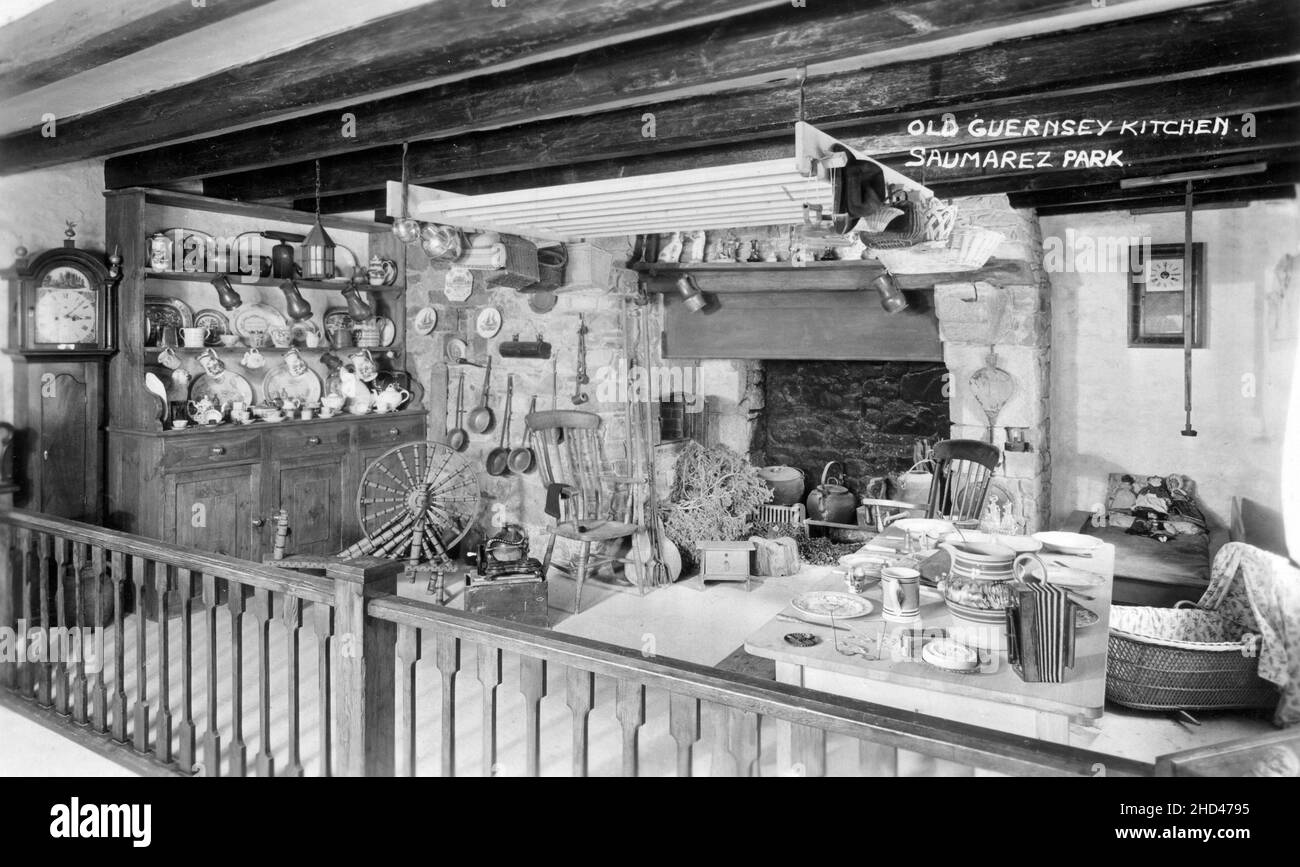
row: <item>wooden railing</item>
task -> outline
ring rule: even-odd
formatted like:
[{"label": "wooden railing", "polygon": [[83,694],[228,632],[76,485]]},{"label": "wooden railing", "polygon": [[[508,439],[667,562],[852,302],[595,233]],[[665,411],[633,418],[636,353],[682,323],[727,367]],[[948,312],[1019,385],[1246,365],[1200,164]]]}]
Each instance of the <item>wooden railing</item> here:
[{"label": "wooden railing", "polygon": [[[324,577],[315,577],[25,512],[0,510],[0,628],[105,626],[106,665],[89,665],[87,657],[0,664],[0,694],[81,738],[111,744],[164,770],[218,776],[538,774],[719,775],[854,773],[881,748],[893,748],[1010,775],[1150,775],[1151,765],[920,715],[397,597],[398,563],[363,558],[332,566]],[[472,708],[465,707],[458,687],[468,687]],[[251,764],[246,729],[256,734]],[[782,735],[776,751],[769,748],[778,725]],[[244,679],[250,656],[257,674]]]},{"label": "wooden railing", "polygon": [[[358,559],[318,577],[144,539],[88,525],[21,511],[0,511],[0,624],[25,637],[35,628],[41,658],[0,664],[0,687],[37,708],[76,726],[79,733],[126,745],[161,768],[189,774],[244,776],[250,774],[248,729],[250,720],[257,736],[251,771],[263,776],[365,772],[369,720],[355,709],[365,706],[363,668],[352,654],[335,652],[333,644],[360,634],[366,594],[392,590],[398,566],[387,561]],[[302,697],[315,680],[311,719],[304,719]],[[256,714],[245,705],[248,686],[255,685]],[[304,659],[303,640],[315,647],[315,660]],[[256,669],[252,679],[244,675],[250,657]],[[315,677],[308,679],[302,668],[311,661]],[[272,682],[276,672],[285,672],[283,683]],[[303,743],[314,728],[314,743]]]}]

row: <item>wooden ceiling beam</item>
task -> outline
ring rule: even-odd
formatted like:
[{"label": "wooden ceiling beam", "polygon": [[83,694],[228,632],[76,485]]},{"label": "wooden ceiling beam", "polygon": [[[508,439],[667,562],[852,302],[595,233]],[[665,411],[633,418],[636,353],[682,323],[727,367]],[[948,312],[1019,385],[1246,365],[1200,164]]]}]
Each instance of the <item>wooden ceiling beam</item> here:
[{"label": "wooden ceiling beam", "polygon": [[63,0],[40,7],[0,28],[0,99],[46,86],[166,41],[257,8],[274,0],[223,0],[196,7],[193,3],[167,0]]},{"label": "wooden ceiling beam", "polygon": [[[1124,203],[1137,198],[1161,197],[1171,195],[1176,189],[1181,196],[1182,185],[1176,184],[1158,188],[1122,189],[1117,182],[1053,190],[1007,194],[1011,205],[1017,208],[1039,208],[1075,205],[1110,204],[1118,208],[1127,207]],[[1209,193],[1254,190],[1295,184],[1300,181],[1300,162],[1293,161],[1279,164],[1270,163],[1265,171],[1253,174],[1221,178],[1212,178],[1193,182],[1193,191],[1197,197]]]},{"label": "wooden ceiling beam", "polygon": [[[952,55],[878,65],[881,49],[917,38],[903,19],[851,0],[822,0],[793,16],[790,9],[771,10],[657,39],[648,39],[522,69],[348,106],[358,119],[356,140],[340,139],[338,111],[322,112],[288,121],[111,158],[105,168],[107,187],[156,185],[343,154],[350,150],[457,136],[569,115],[628,110],[628,123],[641,128],[638,106],[795,79],[794,68],[808,63],[805,99],[810,115],[828,115],[851,94],[856,112],[896,112],[901,107],[941,106],[993,93],[1013,93],[1066,84],[1100,83],[1115,73],[1112,68],[1090,64],[1081,69],[1077,58],[1107,53],[1125,58],[1124,72],[1129,77],[1152,76],[1300,53],[1300,29],[1277,24],[1298,16],[1291,0],[1231,0],[1155,15],[969,49]],[[931,43],[970,26],[973,7],[961,4],[914,3],[907,8],[929,21]],[[837,68],[853,62],[873,66],[869,76],[844,76]],[[1026,10],[1011,4],[994,10],[994,22]]]},{"label": "wooden ceiling beam", "polygon": [[[653,107],[658,134],[652,140],[640,134],[639,116],[618,113],[551,121],[445,141],[419,142],[410,147],[409,161],[411,182],[437,187],[449,180],[521,170],[540,164],[563,164],[626,159],[703,146],[720,146],[748,142],[775,159],[791,153],[798,98],[788,86],[779,84],[738,94],[715,95]],[[1282,66],[1214,74],[1182,74],[1155,87],[1150,80],[1130,81],[1105,89],[1074,89],[949,107],[961,127],[953,137],[911,135],[906,128],[910,120],[942,122],[940,110],[827,123],[810,111],[809,122],[898,169],[898,161],[890,156],[929,142],[949,153],[977,153],[1023,147],[1036,150],[1035,141],[1022,138],[985,139],[968,132],[970,118],[1115,118],[1120,110],[1127,119],[1196,118],[1222,113],[1238,119],[1243,111],[1261,112],[1300,104],[1300,62]],[[222,198],[288,201],[311,194],[315,176],[312,162],[211,178],[204,182],[206,193]],[[328,195],[364,191],[401,176],[401,148],[381,148],[321,161],[321,190]],[[971,171],[969,162],[960,169],[899,169],[916,179],[949,180],[989,174],[988,170]],[[1076,142],[1052,139],[1048,148],[1059,152],[1091,142],[1102,148],[1103,140],[1085,137]],[[832,114],[843,118],[855,100],[848,89]],[[1223,147],[1223,141],[1200,135],[1207,152]],[[1151,139],[1129,136],[1125,144],[1150,147]]]},{"label": "wooden ceiling beam", "polygon": [[[1126,200],[1053,205],[1038,208],[1037,212],[1040,217],[1046,216],[1155,208],[1181,209],[1184,204],[1184,197],[1180,194],[1168,194],[1134,197]],[[1224,205],[1266,200],[1284,200],[1296,198],[1296,187],[1292,184],[1277,185],[1212,191],[1194,197],[1194,205],[1199,206],[1218,204]]]},{"label": "wooden ceiling beam", "polygon": [[[792,8],[788,0],[551,0],[545,4],[523,3],[497,6],[487,2],[433,2],[372,21],[345,34],[324,39],[194,81],[59,122],[57,137],[45,138],[38,127],[0,139],[0,172],[11,173],[232,130],[388,95],[593,50],[636,39],[751,14],[776,7]],[[342,117],[332,135],[344,138]]]}]

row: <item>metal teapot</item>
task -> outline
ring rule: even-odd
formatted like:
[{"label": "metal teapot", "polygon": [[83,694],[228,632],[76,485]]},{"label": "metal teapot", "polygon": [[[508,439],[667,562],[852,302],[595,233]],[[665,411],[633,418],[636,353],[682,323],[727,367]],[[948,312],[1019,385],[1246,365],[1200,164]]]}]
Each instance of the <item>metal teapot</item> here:
[{"label": "metal teapot", "polygon": [[[821,479],[821,483],[810,492],[806,500],[806,511],[808,519],[851,525],[856,524],[856,499],[850,490],[843,485],[843,465],[837,461],[831,461],[825,465]],[[831,476],[832,467],[838,467],[840,471],[839,475]]]}]

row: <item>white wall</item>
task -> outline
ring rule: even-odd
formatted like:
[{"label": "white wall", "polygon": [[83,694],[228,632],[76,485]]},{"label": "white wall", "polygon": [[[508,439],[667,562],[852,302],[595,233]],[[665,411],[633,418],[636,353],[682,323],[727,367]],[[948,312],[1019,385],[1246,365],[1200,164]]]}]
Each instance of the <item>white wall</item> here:
[{"label": "white wall", "polygon": [[[105,243],[103,184],[103,160],[93,160],[0,178],[0,276],[0,342],[0,348],[8,347],[10,338],[10,317],[16,286],[11,279],[16,247],[25,246],[31,257],[47,249],[63,245],[65,220],[77,221],[77,247],[103,252]],[[0,420],[11,420],[16,417],[12,392],[13,370],[11,359],[0,353]]]},{"label": "white wall", "polygon": [[[1196,211],[1193,239],[1206,244],[1208,322],[1207,347],[1193,353],[1193,426],[1199,437],[1183,437],[1183,356],[1180,349],[1127,347],[1127,277],[1122,273],[1051,273],[1052,295],[1051,445],[1053,518],[1057,521],[1102,499],[1108,472],[1184,473],[1197,480],[1204,507],[1226,525],[1232,496],[1246,496],[1280,509],[1282,448],[1296,337],[1280,340],[1273,336],[1266,293],[1275,289],[1274,270],[1286,255],[1300,252],[1300,206],[1295,201],[1255,202],[1249,208]],[[1133,216],[1124,211],[1042,218],[1043,237],[1065,238],[1067,228],[1087,235],[1150,235],[1153,243],[1180,243],[1183,237],[1182,213]]]}]

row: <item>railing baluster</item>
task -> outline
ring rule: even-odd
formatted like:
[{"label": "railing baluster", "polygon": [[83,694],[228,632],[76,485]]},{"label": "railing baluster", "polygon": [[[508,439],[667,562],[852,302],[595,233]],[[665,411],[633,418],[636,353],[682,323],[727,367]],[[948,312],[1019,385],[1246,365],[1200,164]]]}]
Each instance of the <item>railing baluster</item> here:
[{"label": "railing baluster", "polygon": [[[19,530],[19,544],[21,561],[20,592],[21,629],[18,637],[22,646],[26,649],[30,648],[29,635],[33,625],[32,598],[34,587],[32,549],[33,543],[31,531],[24,528]],[[29,697],[34,696],[35,682],[35,665],[25,651],[18,679],[18,686],[22,696]]]},{"label": "railing baluster", "polygon": [[57,621],[59,641],[55,642],[53,629],[47,630],[47,650],[50,655],[54,681],[53,708],[59,714],[67,716],[70,710],[68,656],[71,648],[67,626],[66,595],[64,586],[65,574],[72,561],[70,540],[59,537],[52,539],[55,563],[55,616],[51,618],[51,628]]},{"label": "railing baluster", "polygon": [[204,771],[209,777],[219,777],[221,773],[221,740],[218,725],[218,663],[217,614],[219,606],[219,590],[218,579],[214,576],[206,574],[201,576],[202,586],[202,600],[205,610],[205,620],[207,636],[207,695],[206,706],[207,730],[203,739]]},{"label": "railing baluster", "polygon": [[317,602],[313,607],[314,611],[314,626],[318,649],[319,739],[320,747],[321,777],[328,777],[332,776],[332,711],[331,690],[332,686],[331,671],[331,644],[334,627],[334,612],[332,607]]},{"label": "railing baluster", "polygon": [[181,652],[182,695],[177,762],[185,773],[194,773],[196,760],[195,742],[196,730],[193,717],[193,667],[194,663],[192,625],[191,619],[193,611],[192,599],[194,587],[192,573],[188,568],[178,567],[176,573],[176,591],[179,595]]},{"label": "railing baluster", "polygon": [[710,702],[710,711],[714,729],[715,741],[712,776],[750,776],[756,774],[759,751],[759,733],[760,719],[757,713]]},{"label": "railing baluster", "polygon": [[172,716],[170,708],[169,672],[170,668],[170,650],[167,609],[170,592],[172,567],[162,563],[154,563],[154,584],[158,601],[157,640],[158,649],[157,672],[157,711],[155,719],[155,740],[154,751],[157,758],[164,763],[172,762]]},{"label": "railing baluster", "polygon": [[[134,748],[139,752],[147,752],[149,745],[149,705],[147,701],[147,636],[145,611],[146,603],[145,597],[146,571],[155,568],[155,564],[140,557],[133,557],[133,580],[135,591],[135,606],[136,646],[135,650],[137,699],[134,705]],[[165,617],[165,612],[159,606],[158,617]]]},{"label": "railing baluster", "polygon": [[73,612],[71,628],[76,638],[70,643],[76,650],[71,686],[71,707],[72,719],[80,725],[88,722],[87,686],[85,667],[89,644],[95,632],[84,622],[85,605],[86,601],[82,589],[82,577],[87,565],[87,546],[80,542],[72,544],[72,560]]},{"label": "railing baluster", "polygon": [[460,639],[444,634],[438,634],[435,639],[436,649],[436,663],[441,675],[441,776],[448,777],[455,777],[455,707],[456,675],[460,666]]},{"label": "railing baluster", "polygon": [[587,777],[589,768],[589,715],[595,704],[595,674],[577,668],[569,667],[566,671],[566,700],[572,714],[573,739],[572,756],[573,776],[578,777]]},{"label": "railing baluster", "polygon": [[500,649],[484,644],[476,647],[478,676],[483,691],[482,724],[482,773],[484,777],[495,776],[497,761],[497,688],[502,680],[502,654]]},{"label": "railing baluster", "polygon": [[258,587],[253,593],[252,612],[257,626],[260,750],[255,761],[256,773],[262,777],[273,777],[275,764],[270,742],[271,736],[271,672],[269,634],[270,623],[273,618],[273,599],[271,591]]},{"label": "railing baluster", "polygon": [[112,699],[112,737],[122,743],[127,743],[127,698],[125,689],[125,599],[127,580],[126,556],[121,552],[113,551],[111,560],[112,564],[111,578],[114,588],[114,655],[115,659],[114,676],[114,691]]},{"label": "railing baluster", "polygon": [[288,735],[288,762],[282,775],[301,778],[304,774],[301,756],[300,689],[300,631],[302,623],[302,602],[298,597],[287,594],[282,597],[281,619],[286,628],[286,639],[288,655],[287,671],[288,691],[287,701]]},{"label": "railing baluster", "polygon": [[[97,671],[95,673],[92,690],[92,728],[101,733],[108,733],[108,699],[104,671],[107,665],[107,660],[104,656],[107,647],[102,643],[97,643],[96,652]],[[94,575],[93,585],[96,635],[103,635],[100,631],[104,626],[105,614],[104,610],[105,582],[110,581],[107,570],[105,549],[95,545],[92,549],[92,560]]]},{"label": "railing baluster", "polygon": [[870,776],[897,777],[898,752],[896,748],[874,743],[863,739],[859,739],[859,773],[863,776]]},{"label": "railing baluster", "polygon": [[693,777],[693,747],[700,737],[700,703],[698,699],[686,695],[670,694],[669,721],[670,733],[676,742],[677,772],[678,777]]},{"label": "railing baluster", "polygon": [[802,776],[811,777],[825,777],[826,739],[826,730],[797,724],[791,724],[791,742],[792,760]]},{"label": "railing baluster", "polygon": [[230,776],[235,777],[247,776],[247,750],[243,735],[243,643],[242,624],[245,608],[244,586],[235,581],[227,580],[227,606],[230,612],[232,636],[231,643],[232,675],[232,731],[229,758]]},{"label": "railing baluster", "polygon": [[525,774],[531,778],[540,775],[540,702],[546,694],[546,660],[525,656],[520,656],[520,689],[525,699],[525,729],[526,757]]},{"label": "railing baluster", "polygon": [[616,717],[622,726],[622,774],[626,777],[637,777],[639,770],[639,730],[645,721],[645,685],[628,680],[620,679],[616,684]]},{"label": "railing baluster", "polygon": [[396,777],[415,777],[417,770],[417,720],[416,716],[417,670],[416,665],[421,656],[421,637],[419,628],[400,624],[397,629],[396,651],[397,661],[396,685],[397,689],[397,719]]},{"label": "railing baluster", "polygon": [[51,572],[52,537],[41,532],[38,536],[38,546],[39,562],[38,566],[40,622],[43,637],[40,642],[42,660],[37,667],[38,691],[37,701],[42,706],[51,707],[53,703],[52,694],[52,681],[53,665],[50,661],[51,651],[51,638],[52,609],[49,595]]}]

